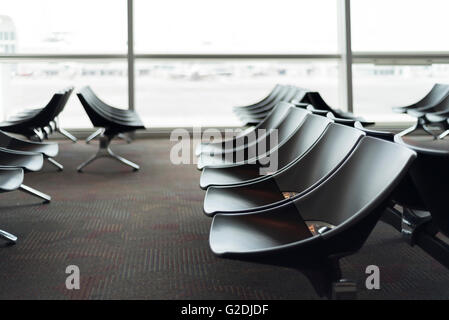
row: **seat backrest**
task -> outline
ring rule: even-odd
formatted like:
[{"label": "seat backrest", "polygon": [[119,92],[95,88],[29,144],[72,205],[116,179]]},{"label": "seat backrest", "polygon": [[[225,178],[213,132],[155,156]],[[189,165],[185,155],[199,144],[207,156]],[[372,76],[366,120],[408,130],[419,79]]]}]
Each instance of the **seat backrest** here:
[{"label": "seat backrest", "polygon": [[94,126],[103,127],[107,127],[111,124],[108,118],[104,115],[103,116],[103,112],[99,111],[92,102],[88,94],[85,90],[85,86],[84,88],[80,89],[77,95],[79,99],[89,118]]},{"label": "seat backrest", "polygon": [[318,92],[307,92],[307,93],[302,101],[302,102],[307,103],[311,105],[316,109],[321,110],[326,110],[332,112],[333,112],[333,110],[324,100]]},{"label": "seat backrest", "polygon": [[[333,123],[329,123],[321,136],[309,150],[293,164],[280,174],[273,177],[282,191],[287,192],[303,192],[317,185],[338,168],[351,153],[365,134],[360,130],[342,125]],[[320,118],[324,117],[311,115],[311,117]]]},{"label": "seat backrest", "polygon": [[[107,128],[121,126],[122,128],[126,127],[128,129],[139,127],[140,128],[144,127],[140,120],[134,118],[129,119],[125,114],[119,115],[109,112],[103,108],[98,106],[98,104],[88,87],[82,87],[77,94],[77,95],[85,110],[88,115],[94,126],[103,127]],[[132,112],[124,109],[121,111],[128,112]]]},{"label": "seat backrest", "polygon": [[113,118],[118,116],[119,117],[115,120],[119,120],[124,116],[123,112],[130,113],[130,114],[134,112],[130,110],[114,107],[106,103],[99,98],[90,87],[91,86],[86,86],[79,91],[83,93],[83,94],[85,98],[91,105],[96,107],[96,108],[102,112],[107,116],[109,116]]},{"label": "seat backrest", "polygon": [[449,95],[448,95],[435,106],[432,110],[432,112],[449,112]]},{"label": "seat backrest", "polygon": [[59,92],[54,94],[48,104],[32,117],[24,121],[28,127],[43,127],[47,125],[51,121],[54,119],[54,116],[58,108],[65,97],[65,93]]},{"label": "seat backrest", "polygon": [[62,91],[62,92],[64,96],[61,100],[60,104],[57,109],[56,109],[54,114],[53,117],[54,118],[58,117],[59,115],[64,109],[74,89],[73,87],[69,87],[63,90]]},{"label": "seat backrest", "polygon": [[352,119],[348,119],[336,117],[332,112],[328,112],[325,116],[331,119],[336,123],[353,127],[356,124],[354,123],[358,120]]},{"label": "seat backrest", "polygon": [[[248,146],[257,146],[257,152],[259,156],[263,155],[267,152],[284,144],[295,132],[301,125],[305,121],[306,117],[309,113],[307,110],[301,109],[290,105],[284,117],[279,121],[277,125],[272,128],[266,129],[266,132],[257,131],[258,138],[255,140],[246,142]],[[273,138],[277,137],[277,139]]]},{"label": "seat backrest", "polygon": [[436,105],[449,95],[449,85],[445,84],[441,84],[437,83],[432,88],[429,92],[427,92],[429,93],[416,103],[415,102],[415,107],[420,107]]},{"label": "seat backrest", "polygon": [[[432,222],[442,232],[449,237],[449,219],[447,199],[449,194],[449,153],[447,141],[440,139],[435,141],[431,138],[395,135],[395,139],[398,143],[402,143],[416,151],[419,155],[409,171],[411,178],[412,184],[407,193],[410,194],[410,188],[416,189],[425,207],[424,210],[429,211],[432,217]],[[406,198],[400,203],[408,207],[412,206],[408,203],[410,199]]]},{"label": "seat backrest", "polygon": [[368,137],[369,136],[374,137],[393,142],[395,134],[393,132],[376,130],[372,129],[368,129],[363,126],[359,121],[357,121],[354,123],[354,127],[366,133]]},{"label": "seat backrest", "polygon": [[290,107],[293,107],[290,103],[282,101],[282,102],[277,103],[276,105],[263,121],[256,126],[255,129],[270,129],[276,127],[283,117],[285,117],[286,113]]},{"label": "seat backrest", "polygon": [[324,221],[337,227],[368,214],[378,206],[385,202],[406,172],[416,155],[414,151],[398,144],[370,137],[364,137],[339,169],[318,187],[295,203],[303,220]]},{"label": "seat backrest", "polygon": [[286,140],[299,128],[301,124],[306,118],[310,113],[306,110],[300,108],[292,107],[288,111],[286,117],[281,121],[279,125],[276,129],[279,143]]},{"label": "seat backrest", "polygon": [[300,157],[312,147],[323,134],[327,127],[332,121],[325,117],[308,114],[304,122],[293,135],[289,138],[287,142],[278,149],[278,168],[279,170],[287,166]]}]

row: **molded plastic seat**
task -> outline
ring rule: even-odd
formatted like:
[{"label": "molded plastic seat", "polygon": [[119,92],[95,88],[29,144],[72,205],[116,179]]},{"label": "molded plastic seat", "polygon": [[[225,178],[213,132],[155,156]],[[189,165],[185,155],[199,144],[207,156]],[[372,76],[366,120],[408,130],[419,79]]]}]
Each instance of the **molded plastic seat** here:
[{"label": "molded plastic seat", "polygon": [[409,110],[421,108],[432,108],[438,104],[449,95],[449,85],[445,84],[440,84],[436,83],[432,88],[427,95],[417,102],[407,106],[397,107],[393,107],[392,110],[397,113],[407,113]]},{"label": "molded plastic seat", "polygon": [[269,207],[276,206],[301,196],[316,187],[338,168],[351,153],[364,135],[362,131],[342,125],[331,123],[323,135],[310,150],[297,161],[286,169],[257,181],[233,186],[210,187],[207,191],[204,202],[204,212],[208,215],[213,215],[219,213],[229,213],[254,211]]},{"label": "molded plastic seat", "polygon": [[80,173],[83,168],[97,159],[102,157],[106,157],[114,159],[128,166],[132,167],[134,171],[139,170],[140,166],[114,153],[113,153],[109,146],[112,139],[121,133],[133,132],[140,129],[146,129],[136,112],[129,110],[115,108],[105,103],[98,98],[89,87],[83,87],[77,94],[77,95],[92,123],[95,127],[99,127],[104,129],[99,131],[100,139],[99,149],[96,154],[80,165],[77,169]]},{"label": "molded plastic seat", "polygon": [[[354,116],[354,114],[330,107],[324,100],[318,92],[314,92],[303,89],[304,95],[299,99],[293,99],[291,102],[294,104],[308,104],[312,105],[315,109],[320,110],[326,110],[327,112],[331,112],[338,118],[345,119],[349,119],[361,121],[365,125],[370,125],[375,123],[365,121],[363,118]],[[258,115],[263,119],[264,114]]]},{"label": "molded plastic seat", "polygon": [[20,151],[13,150],[2,148],[0,148],[0,167],[11,167],[22,168],[28,171],[38,171],[42,168],[43,164],[43,156],[41,153]]},{"label": "molded plastic seat", "polygon": [[281,101],[289,102],[293,99],[297,99],[303,97],[305,93],[303,89],[301,89],[294,87],[290,87],[286,94],[269,104],[256,110],[247,110],[239,112],[239,116],[241,120],[248,124],[249,123],[258,123],[264,119],[271,111],[276,104]]},{"label": "molded plastic seat", "polygon": [[4,131],[23,135],[29,138],[39,134],[37,131],[49,125],[62,110],[64,107],[73,89],[74,88],[68,88],[53,95],[49,103],[44,108],[31,110],[20,115],[21,116],[14,117],[0,124],[0,129]]},{"label": "molded plastic seat", "polygon": [[[296,131],[309,113],[307,110],[301,109],[294,107],[290,107],[285,117],[279,124],[277,128],[275,128],[256,140],[252,141],[245,146],[245,148],[228,152],[218,154],[218,155],[202,153],[198,159],[197,169],[202,169],[207,166],[210,167],[219,167],[237,164],[241,164],[255,162],[258,158],[263,157],[269,151],[279,147]],[[276,135],[274,135],[275,130],[277,130],[277,142],[272,141]]]},{"label": "molded plastic seat", "polygon": [[[92,96],[92,90],[88,87],[82,87],[77,94],[77,95],[81,102],[92,123],[96,127],[102,127],[106,129],[107,133],[115,135],[119,133],[134,131],[140,129],[145,129],[143,123],[135,112],[131,110],[124,110],[126,115],[130,116],[118,116],[113,110],[115,109],[110,106],[107,109],[105,103],[99,106],[98,102],[99,98]],[[114,108],[118,110],[120,109]]]},{"label": "molded plastic seat", "polygon": [[270,103],[276,99],[276,97],[284,93],[285,91],[287,86],[283,85],[277,84],[269,94],[258,102],[251,105],[243,106],[237,106],[233,107],[233,110],[238,113],[240,110],[251,109],[255,109],[266,105]]},{"label": "molded plastic seat", "polygon": [[[306,121],[301,124],[298,129],[277,151],[277,168],[276,173],[291,165],[308,151],[317,141],[321,137],[331,121],[327,118],[314,115],[307,115]],[[273,172],[269,173],[266,164],[269,162],[265,159],[254,164],[237,165],[223,168],[211,168],[207,167],[203,169],[200,180],[200,187],[204,189],[210,186],[231,185],[240,184],[252,181],[257,181],[262,178],[275,173]]]},{"label": "molded plastic seat", "polygon": [[[259,136],[260,130],[265,130],[264,132],[271,129],[276,128],[281,120],[285,117],[287,112],[292,105],[286,102],[279,102],[273,109],[271,113],[263,121],[253,128],[246,130],[240,134],[233,138],[219,142],[206,143],[202,143],[198,144],[196,148],[195,153],[198,157],[201,153],[218,153],[229,152],[237,149],[233,146],[236,145],[237,141],[245,141],[246,143],[239,147],[244,148],[247,144],[247,140],[251,137],[256,137],[256,139],[262,136],[264,133]],[[227,147],[228,145],[233,147]]]},{"label": "molded plastic seat", "polygon": [[[404,176],[416,155],[413,151],[400,145],[370,137],[364,137],[351,155],[333,175],[309,193],[276,207],[249,213],[242,213],[230,215],[218,214],[214,216],[209,237],[210,248],[215,254],[223,257],[300,269],[302,265],[313,264],[320,266],[322,261],[339,258],[355,252],[362,247],[384,210],[391,194]],[[332,279],[332,275],[325,274],[328,278]]]},{"label": "molded plastic seat", "polygon": [[393,142],[395,134],[392,132],[369,129],[365,128],[359,121],[354,122],[354,127],[365,132],[367,136],[369,136]]},{"label": "molded plastic seat", "polygon": [[288,103],[288,97],[290,97],[294,95],[297,91],[297,87],[287,86],[283,86],[277,95],[275,96],[269,101],[256,107],[240,108],[234,109],[234,112],[240,117],[242,117],[247,116],[260,111],[263,110],[268,111],[266,110],[271,110],[278,102],[283,101],[287,101]]},{"label": "molded plastic seat", "polygon": [[[448,118],[449,120],[449,95],[441,101],[438,105],[433,108],[427,110],[423,110],[423,112],[426,111],[424,116],[429,123],[441,124],[445,125],[447,121]],[[416,109],[418,110],[422,110],[421,107],[420,109]]]},{"label": "molded plastic seat", "polygon": [[419,155],[409,171],[413,184],[424,204],[426,210],[430,212],[434,225],[443,233],[449,237],[449,216],[447,200],[449,193],[449,141],[445,140],[435,140],[431,137],[427,136],[405,136],[395,135],[395,141],[412,149]]},{"label": "molded plastic seat", "polygon": [[[275,105],[273,103],[254,111],[250,111],[240,112],[239,116],[242,121],[247,124],[256,124],[262,121],[266,118],[271,111]],[[278,99],[278,102],[282,101],[289,102],[292,100],[301,99],[305,94],[304,89],[294,87],[290,87],[288,92],[282,97]]]},{"label": "molded plastic seat", "polygon": [[6,192],[16,190],[20,187],[23,181],[24,177],[24,172],[22,168],[6,168],[2,167],[4,168],[0,168],[0,192]]},{"label": "molded plastic seat", "polygon": [[42,153],[46,157],[55,157],[58,153],[59,149],[58,144],[54,143],[44,143],[27,141],[16,138],[9,135],[5,133],[0,130],[0,147],[13,150],[21,151],[25,151],[38,153]]}]

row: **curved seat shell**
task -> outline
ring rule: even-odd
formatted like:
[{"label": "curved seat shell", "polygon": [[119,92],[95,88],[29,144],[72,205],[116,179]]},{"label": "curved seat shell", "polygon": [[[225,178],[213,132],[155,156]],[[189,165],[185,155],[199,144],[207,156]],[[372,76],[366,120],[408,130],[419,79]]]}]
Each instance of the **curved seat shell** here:
[{"label": "curved seat shell", "polygon": [[[212,251],[217,255],[238,259],[287,266],[294,265],[296,259],[318,259],[332,255],[346,255],[356,251],[361,247],[379,219],[391,194],[404,176],[416,155],[413,151],[400,145],[369,137],[364,137],[354,152],[334,174],[316,188],[303,196],[276,207],[249,213],[239,213],[231,215],[219,214],[214,216],[210,232],[209,243]],[[334,227],[321,233],[314,233],[307,223],[315,221],[324,222]]]},{"label": "curved seat shell", "polygon": [[364,135],[362,131],[337,124],[331,123],[325,132],[312,148],[294,164],[285,170],[254,182],[233,186],[210,187],[207,191],[204,202],[204,212],[208,215],[223,213],[229,214],[239,212],[247,212],[259,210],[277,205],[294,199],[310,191],[321,183],[341,165],[347,157],[351,157],[354,149]]}]

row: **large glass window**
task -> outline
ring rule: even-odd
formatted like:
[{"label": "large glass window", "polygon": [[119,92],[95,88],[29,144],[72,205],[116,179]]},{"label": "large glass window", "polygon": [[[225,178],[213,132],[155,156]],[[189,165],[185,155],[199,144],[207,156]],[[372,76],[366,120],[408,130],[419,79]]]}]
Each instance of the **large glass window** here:
[{"label": "large glass window", "polygon": [[[153,53],[188,54],[266,54],[337,53],[337,1],[323,0],[250,0],[246,1],[236,0],[221,1],[215,0],[177,0],[157,1],[135,0],[135,51],[139,54]],[[136,109],[153,126],[161,127],[180,126],[222,126],[242,125],[232,111],[232,106],[252,103],[268,93],[276,83],[295,84],[315,90],[320,90],[331,103],[337,103],[337,62],[274,60],[217,60],[153,61],[141,59],[136,63]]]},{"label": "large glass window", "polygon": [[0,37],[0,45],[14,45],[14,52],[6,51],[0,49],[0,53],[71,53],[126,53],[127,47],[127,0],[41,0],[37,1],[25,0],[0,0],[0,36],[3,32],[3,38]]},{"label": "large glass window", "polygon": [[357,51],[437,51],[443,50],[449,51],[449,41],[446,40],[446,32],[449,28],[449,20],[446,15],[449,11],[449,1],[445,0],[393,0],[365,0],[361,1],[351,1],[352,39],[352,50]]},{"label": "large glass window", "polygon": [[408,105],[421,99],[430,89],[434,83],[448,83],[449,75],[449,65],[443,64],[436,64],[425,66],[402,66],[386,65],[356,64],[353,66],[354,104],[354,111],[371,119],[378,121],[389,121],[408,122],[414,119],[406,115],[399,115],[392,112],[391,107]]},{"label": "large glass window", "polygon": [[268,93],[276,83],[297,85],[319,91],[329,103],[336,106],[338,101],[337,83],[338,79],[338,73],[337,62],[333,61],[311,62],[285,61],[259,61],[251,60],[237,61],[233,60],[193,61],[138,61],[136,68],[136,98],[137,110],[142,117],[153,127],[192,126],[241,126],[240,122],[232,111],[232,106],[249,104],[255,102]]},{"label": "large glass window", "polygon": [[159,1],[135,0],[135,38],[136,52],[143,53],[337,53],[337,27],[336,1],[330,0],[229,0],[225,1],[213,0],[169,0]]}]

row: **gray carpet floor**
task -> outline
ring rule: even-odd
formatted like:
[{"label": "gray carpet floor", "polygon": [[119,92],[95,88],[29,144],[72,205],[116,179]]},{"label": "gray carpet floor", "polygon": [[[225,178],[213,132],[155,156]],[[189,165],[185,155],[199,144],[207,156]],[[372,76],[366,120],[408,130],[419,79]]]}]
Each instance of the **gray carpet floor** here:
[{"label": "gray carpet floor", "polygon": [[[193,165],[173,165],[169,160],[171,142],[163,139],[138,140],[129,145],[119,141],[113,147],[114,151],[140,164],[142,169],[135,173],[113,160],[103,159],[94,163],[81,174],[76,172],[75,167],[95,151],[96,145],[74,144],[62,141],[60,154],[57,158],[65,167],[64,172],[57,172],[47,164],[41,172],[26,174],[25,184],[52,195],[53,201],[46,205],[34,198],[17,191],[0,195],[0,227],[17,235],[20,241],[14,246],[1,245],[0,253],[0,299],[317,299],[315,292],[304,275],[295,270],[216,258],[208,248],[208,234],[211,220],[202,213],[203,192],[198,186],[200,174]],[[360,252],[341,261],[344,275],[357,281],[360,299],[449,299],[449,271],[419,249],[407,245],[393,228],[380,222]],[[380,267],[381,290],[366,290],[364,285],[366,277],[365,267],[373,264]],[[67,290],[65,286],[67,265],[78,265],[81,276],[81,290]]]}]

